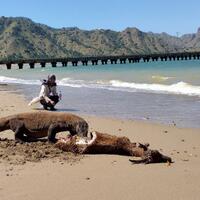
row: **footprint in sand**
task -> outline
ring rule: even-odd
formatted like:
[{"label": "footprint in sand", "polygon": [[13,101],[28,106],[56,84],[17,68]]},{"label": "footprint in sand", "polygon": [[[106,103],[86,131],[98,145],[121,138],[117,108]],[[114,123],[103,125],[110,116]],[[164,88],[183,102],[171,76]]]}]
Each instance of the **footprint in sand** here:
[{"label": "footprint in sand", "polygon": [[181,159],[182,161],[187,162],[190,160],[188,159]]},{"label": "footprint in sand", "polygon": [[162,131],[165,133],[168,133],[168,131],[166,130]]}]

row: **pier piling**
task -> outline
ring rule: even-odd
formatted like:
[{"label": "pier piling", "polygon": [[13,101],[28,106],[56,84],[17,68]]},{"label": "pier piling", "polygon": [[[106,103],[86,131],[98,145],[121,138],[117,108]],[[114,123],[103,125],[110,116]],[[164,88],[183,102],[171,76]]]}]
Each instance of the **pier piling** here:
[{"label": "pier piling", "polygon": [[12,69],[11,68],[12,63],[11,65],[11,63],[7,63],[6,65],[8,70]]},{"label": "pier piling", "polygon": [[18,63],[18,65],[19,69],[23,69],[23,63]]},{"label": "pier piling", "polygon": [[46,63],[45,62],[41,62],[40,64],[42,68],[46,66]]},{"label": "pier piling", "polygon": [[57,66],[57,62],[51,62],[52,67],[56,67]]},{"label": "pier piling", "polygon": [[30,68],[33,69],[35,64],[36,63],[29,63]]}]

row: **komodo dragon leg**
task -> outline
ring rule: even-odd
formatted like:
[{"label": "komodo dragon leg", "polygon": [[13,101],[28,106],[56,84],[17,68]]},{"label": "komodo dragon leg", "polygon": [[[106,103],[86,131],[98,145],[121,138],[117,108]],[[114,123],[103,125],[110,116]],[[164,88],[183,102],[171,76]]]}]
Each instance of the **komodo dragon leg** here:
[{"label": "komodo dragon leg", "polygon": [[15,134],[15,140],[24,141],[26,141],[26,137],[24,135],[25,132],[26,134],[27,130],[25,127],[23,122],[19,120],[15,119],[12,120],[10,120],[9,125],[10,123],[10,128]]},{"label": "komodo dragon leg", "polygon": [[56,135],[58,132],[67,131],[71,132],[71,129],[69,124],[65,123],[53,123],[55,124],[51,124],[48,130],[48,140],[51,142],[55,143],[57,140],[55,137],[56,137]]}]

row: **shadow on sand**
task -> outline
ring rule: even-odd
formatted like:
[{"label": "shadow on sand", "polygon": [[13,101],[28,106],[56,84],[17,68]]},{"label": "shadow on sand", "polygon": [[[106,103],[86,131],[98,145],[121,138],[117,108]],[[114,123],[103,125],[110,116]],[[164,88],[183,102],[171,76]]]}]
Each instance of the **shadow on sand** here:
[{"label": "shadow on sand", "polygon": [[[76,112],[81,111],[76,109],[70,108],[59,108],[54,111],[61,112]],[[33,108],[33,110],[43,111],[44,110],[41,106],[41,108]],[[50,110],[49,109],[49,111],[50,111]]]}]

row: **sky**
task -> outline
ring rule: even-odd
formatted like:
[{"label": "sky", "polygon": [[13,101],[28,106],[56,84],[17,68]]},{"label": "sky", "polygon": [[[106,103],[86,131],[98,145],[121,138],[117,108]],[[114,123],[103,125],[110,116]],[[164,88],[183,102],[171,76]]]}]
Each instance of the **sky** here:
[{"label": "sky", "polygon": [[0,4],[1,10],[0,15],[7,17],[15,17],[20,16],[29,18],[36,22],[48,25],[55,28],[68,27],[76,27],[87,30],[96,29],[110,29],[120,31],[128,27],[136,27],[142,31],[146,32],[150,31],[156,33],[166,32],[172,35],[180,35],[188,33],[195,33],[200,25],[200,0],[126,0],[0,0]]}]

